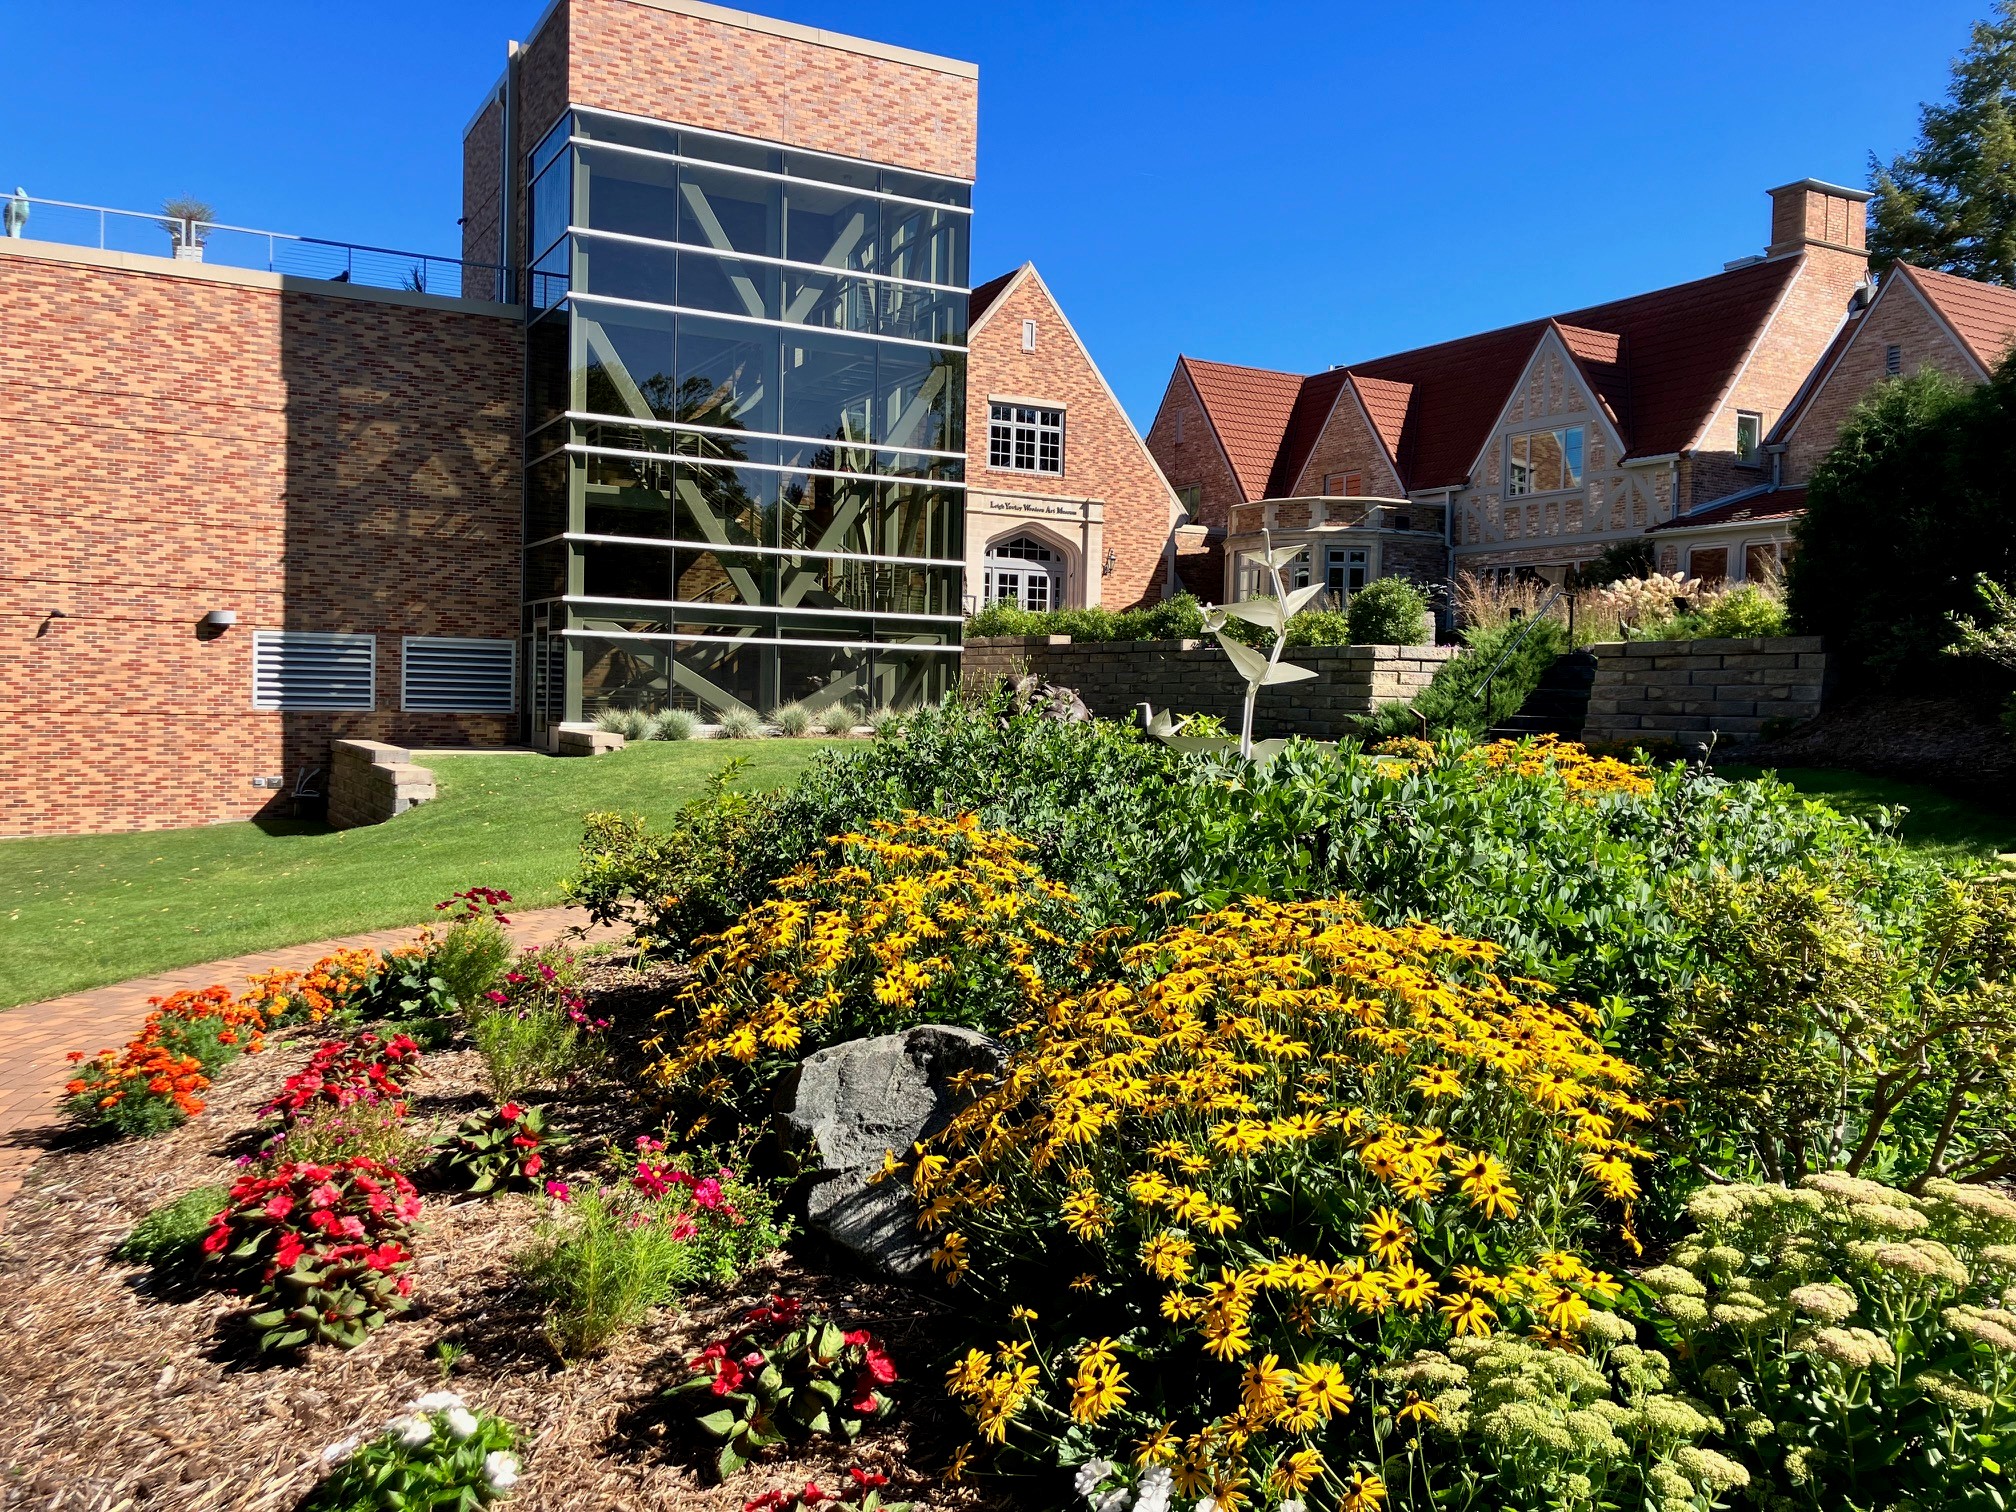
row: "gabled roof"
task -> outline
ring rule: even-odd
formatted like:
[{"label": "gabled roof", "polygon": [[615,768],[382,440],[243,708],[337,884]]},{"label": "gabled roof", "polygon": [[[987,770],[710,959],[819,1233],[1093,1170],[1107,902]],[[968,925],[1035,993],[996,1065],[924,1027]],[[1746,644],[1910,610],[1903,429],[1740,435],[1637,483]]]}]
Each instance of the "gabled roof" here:
[{"label": "gabled roof", "polygon": [[1179,365],[1186,373],[1216,432],[1246,501],[1262,498],[1304,379],[1293,374],[1179,357]]},{"label": "gabled roof", "polygon": [[1717,525],[1772,521],[1796,516],[1805,509],[1806,486],[1777,487],[1761,485],[1756,488],[1648,528],[1647,534]]},{"label": "gabled roof", "polygon": [[1918,289],[1985,370],[1993,371],[2016,338],[2016,290],[1900,263],[1895,266]]},{"label": "gabled roof", "polygon": [[977,324],[1023,270],[1031,265],[1026,263],[972,289],[969,298],[969,325]]},{"label": "gabled roof", "polygon": [[1344,381],[1350,381],[1394,456],[1405,488],[1459,487],[1545,332],[1556,330],[1634,456],[1658,456],[1693,446],[1804,260],[1783,257],[1752,263],[1693,282],[1362,362],[1308,377],[1182,358],[1250,500],[1276,484],[1291,488]]}]

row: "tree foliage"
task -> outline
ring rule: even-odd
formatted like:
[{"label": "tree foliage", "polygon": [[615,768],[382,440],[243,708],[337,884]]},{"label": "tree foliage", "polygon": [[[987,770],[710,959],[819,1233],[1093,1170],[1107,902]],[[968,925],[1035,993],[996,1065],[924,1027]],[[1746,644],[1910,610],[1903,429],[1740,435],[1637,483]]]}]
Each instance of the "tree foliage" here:
[{"label": "tree foliage", "polygon": [[2006,360],[1988,383],[1974,389],[1932,370],[1882,385],[1850,418],[1834,447],[1814,472],[1788,578],[1788,604],[1800,632],[1825,635],[1850,674],[1892,684],[1906,675],[1933,675],[1956,664],[1939,654],[1958,637],[1953,617],[1976,609],[1978,577],[2016,585],[2016,534],[2008,527],[2016,501],[2016,361]]},{"label": "tree foliage", "polygon": [[2016,0],[1998,0],[1993,18],[1975,24],[1969,47],[1954,64],[1946,101],[1922,106],[1918,142],[1886,165],[1871,157],[1871,264],[1881,273],[1897,260],[1994,283],[2016,286]]}]

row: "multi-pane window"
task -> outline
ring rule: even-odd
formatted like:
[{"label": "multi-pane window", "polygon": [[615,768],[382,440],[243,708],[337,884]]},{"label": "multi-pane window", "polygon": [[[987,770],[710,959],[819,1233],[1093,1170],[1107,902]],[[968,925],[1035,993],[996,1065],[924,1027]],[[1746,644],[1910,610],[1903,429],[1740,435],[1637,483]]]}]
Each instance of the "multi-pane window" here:
[{"label": "multi-pane window", "polygon": [[1324,494],[1331,496],[1357,497],[1363,495],[1363,478],[1361,473],[1356,472],[1328,473],[1324,479]]},{"label": "multi-pane window", "polygon": [[375,638],[372,634],[261,630],[253,635],[253,707],[260,710],[368,712],[375,708]]},{"label": "multi-pane window", "polygon": [[1762,415],[1756,412],[1738,411],[1736,419],[1736,459],[1739,464],[1754,465],[1761,461]]},{"label": "multi-pane window", "polygon": [[1043,612],[1059,606],[1063,563],[1045,544],[1028,536],[1020,536],[988,546],[984,562],[984,599],[986,603],[1004,603],[1033,612]]},{"label": "multi-pane window", "polygon": [[989,468],[1061,475],[1065,417],[1063,410],[993,402],[990,406]]},{"label": "multi-pane window", "polygon": [[1369,568],[1369,555],[1367,549],[1331,547],[1326,551],[1326,585],[1334,593],[1345,598],[1352,592],[1366,585]]},{"label": "multi-pane window", "polygon": [[1578,426],[1524,433],[1507,437],[1506,497],[1515,497],[1577,488],[1581,485],[1583,470],[1583,429]]},{"label": "multi-pane window", "polygon": [[1175,493],[1188,521],[1196,520],[1202,508],[1202,486],[1193,484],[1177,488]]}]

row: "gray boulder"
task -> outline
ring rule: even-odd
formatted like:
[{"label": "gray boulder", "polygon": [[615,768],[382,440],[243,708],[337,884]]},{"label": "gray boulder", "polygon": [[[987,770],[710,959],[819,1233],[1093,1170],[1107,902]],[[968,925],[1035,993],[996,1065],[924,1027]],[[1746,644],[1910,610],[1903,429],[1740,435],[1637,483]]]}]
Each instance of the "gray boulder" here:
[{"label": "gray boulder", "polygon": [[813,1143],[822,1169],[809,1194],[809,1225],[886,1274],[905,1276],[927,1263],[930,1244],[915,1228],[916,1208],[905,1185],[893,1181],[870,1186],[868,1179],[883,1167],[885,1151],[905,1157],[913,1143],[941,1130],[970,1097],[955,1093],[948,1084],[959,1071],[976,1070],[1000,1075],[1007,1059],[1001,1044],[978,1031],[945,1025],[920,1025],[896,1034],[844,1042],[804,1059],[782,1095],[784,1116],[794,1134]]}]

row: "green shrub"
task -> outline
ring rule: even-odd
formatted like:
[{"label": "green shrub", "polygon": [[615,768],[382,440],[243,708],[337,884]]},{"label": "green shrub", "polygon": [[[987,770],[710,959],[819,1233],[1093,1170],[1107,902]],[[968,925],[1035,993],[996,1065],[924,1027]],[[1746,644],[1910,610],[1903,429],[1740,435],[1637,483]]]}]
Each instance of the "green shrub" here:
[{"label": "green shrub", "polygon": [[1789,633],[1788,618],[1781,598],[1754,585],[1745,583],[1717,598],[1704,613],[1704,638],[1780,637]]},{"label": "green shrub", "polygon": [[536,1087],[549,1087],[601,1057],[602,1049],[595,1036],[599,1025],[587,1017],[578,966],[570,952],[551,946],[524,952],[502,978],[499,989],[470,1016],[470,1034],[485,1061],[490,1088],[498,1099],[510,1099]]},{"label": "green shrub", "polygon": [[665,831],[653,831],[642,817],[600,812],[587,815],[580,871],[565,884],[568,899],[587,908],[595,923],[627,926],[638,945],[655,952],[683,953],[696,937],[717,931],[739,914],[770,881],[769,866],[778,865],[776,840],[769,833],[778,800],[769,795],[732,791],[729,786],[748,765],[747,757],[730,759],[708,779],[702,795],[681,807]]},{"label": "green shrub", "polygon": [[641,709],[610,708],[599,712],[594,721],[596,729],[622,734],[629,743],[654,739],[655,728],[652,716]]},{"label": "green shrub", "polygon": [[448,1003],[466,1011],[479,1004],[485,994],[494,988],[511,958],[513,947],[509,936],[494,918],[484,916],[459,919],[445,930],[426,953],[427,975],[439,981]]},{"label": "green shrub", "polygon": [[901,720],[902,716],[900,712],[888,706],[878,706],[867,711],[862,721],[869,729],[872,735],[879,737]]},{"label": "green shrub", "polygon": [[683,741],[692,739],[698,724],[697,717],[689,711],[681,709],[667,709],[656,717],[654,735],[656,739],[668,741]]},{"label": "green shrub", "polygon": [[361,1155],[402,1170],[411,1167],[424,1144],[407,1126],[402,1103],[395,1101],[359,1102],[343,1107],[314,1103],[262,1147],[261,1157],[273,1164],[303,1162],[325,1164]]},{"label": "green shrub", "polygon": [[771,719],[780,734],[790,738],[801,738],[811,733],[814,721],[813,712],[803,703],[794,701],[780,706],[772,712]]},{"label": "green shrub", "polygon": [[820,731],[827,736],[839,738],[851,735],[859,722],[859,715],[852,705],[842,702],[834,702],[820,710],[815,722]]},{"label": "green shrub", "polygon": [[1424,595],[1408,580],[1398,577],[1380,578],[1353,593],[1348,604],[1349,640],[1352,644],[1413,646],[1431,639],[1424,625],[1429,606]]},{"label": "green shrub", "polygon": [[[1383,704],[1366,723],[1367,736],[1392,737],[1420,735],[1422,715],[1432,736],[1456,732],[1475,735],[1517,712],[1554,662],[1569,649],[1566,627],[1552,618],[1466,632],[1467,651],[1439,666],[1430,683],[1409,702]],[[1501,663],[1500,658],[1530,623],[1530,629]]]},{"label": "green shrub", "polygon": [[766,732],[761,717],[747,708],[733,708],[719,713],[717,725],[717,738],[729,740],[750,740],[763,738]]},{"label": "green shrub", "polygon": [[965,630],[966,637],[1069,635],[1075,642],[1097,642],[1196,638],[1203,633],[1202,606],[1189,594],[1180,594],[1161,602],[1117,613],[1103,608],[1026,611],[1004,602],[986,606],[967,619]]},{"label": "green shrub", "polygon": [[230,1206],[229,1185],[210,1185],[196,1188],[149,1212],[113,1252],[115,1258],[126,1263],[145,1264],[164,1272],[186,1272],[203,1261],[202,1242],[212,1227],[216,1216]]}]

